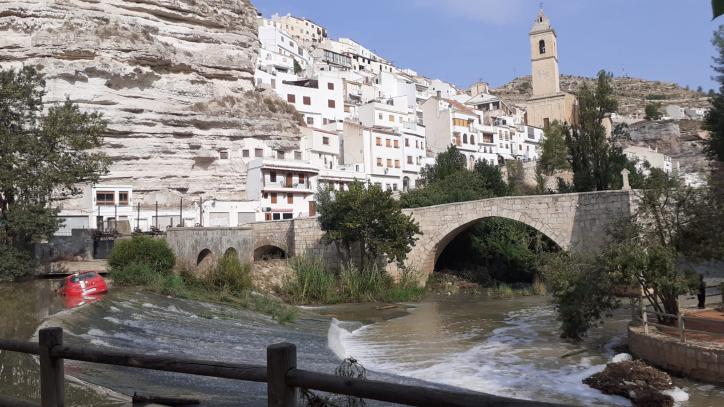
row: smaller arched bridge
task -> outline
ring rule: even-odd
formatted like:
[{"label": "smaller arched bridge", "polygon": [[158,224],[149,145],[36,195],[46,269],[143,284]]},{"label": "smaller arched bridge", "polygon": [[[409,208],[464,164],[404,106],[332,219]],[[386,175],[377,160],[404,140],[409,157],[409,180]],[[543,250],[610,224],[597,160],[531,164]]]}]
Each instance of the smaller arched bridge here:
[{"label": "smaller arched bridge", "polygon": [[[419,224],[422,234],[409,254],[407,263],[426,275],[433,271],[437,258],[448,244],[459,234],[480,220],[491,217],[499,217],[519,221],[541,232],[562,248],[574,251],[596,251],[605,243],[607,232],[617,222],[628,217],[634,212],[635,194],[631,191],[603,191],[599,192],[511,197],[503,197],[404,210]],[[242,261],[249,262],[271,255],[293,256],[298,255],[322,256],[330,265],[338,261],[334,248],[323,244],[320,240],[323,235],[316,218],[302,218],[293,220],[253,223],[237,228],[177,228],[168,230],[167,240],[177,256],[179,262],[197,265],[209,256],[217,258],[233,248]]]}]

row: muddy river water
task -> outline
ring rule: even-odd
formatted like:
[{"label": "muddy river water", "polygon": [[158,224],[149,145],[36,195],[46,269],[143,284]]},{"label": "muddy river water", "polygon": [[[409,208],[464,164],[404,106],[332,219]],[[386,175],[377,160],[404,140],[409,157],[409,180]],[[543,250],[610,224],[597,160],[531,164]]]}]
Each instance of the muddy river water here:
[{"label": "muddy river water", "polygon": [[[264,364],[266,345],[287,340],[298,345],[298,365],[306,369],[331,373],[342,357],[353,356],[372,372],[371,377],[405,383],[431,382],[473,390],[534,400],[556,401],[577,405],[630,405],[626,399],[604,395],[582,384],[582,379],[602,369],[624,337],[627,317],[623,311],[607,324],[593,331],[583,344],[573,345],[559,340],[555,313],[545,297],[530,297],[507,300],[495,300],[477,296],[432,297],[421,303],[381,312],[371,305],[349,305],[303,309],[295,323],[280,325],[266,317],[243,310],[217,305],[168,298],[130,290],[115,290],[100,301],[72,309],[52,292],[55,281],[37,281],[0,286],[0,337],[34,341],[38,327],[59,325],[65,329],[65,342],[74,345],[92,345],[146,352],[234,362]],[[155,372],[66,361],[68,406],[107,406],[128,405],[128,394],[185,395],[201,399],[204,405],[258,405],[265,405],[265,385],[160,372]],[[39,399],[38,364],[32,356],[0,351],[0,393],[31,400]],[[676,378],[678,405],[689,407],[724,406],[724,388]]]}]

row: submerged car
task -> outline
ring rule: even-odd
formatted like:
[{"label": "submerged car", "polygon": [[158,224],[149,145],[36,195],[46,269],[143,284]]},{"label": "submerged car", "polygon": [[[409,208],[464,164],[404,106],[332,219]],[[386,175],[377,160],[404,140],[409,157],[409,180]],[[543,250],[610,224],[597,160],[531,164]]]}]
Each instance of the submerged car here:
[{"label": "submerged car", "polygon": [[98,273],[90,271],[92,272],[84,272],[71,275],[62,280],[59,291],[64,295],[69,296],[84,296],[92,294],[100,294],[108,291],[106,282]]}]

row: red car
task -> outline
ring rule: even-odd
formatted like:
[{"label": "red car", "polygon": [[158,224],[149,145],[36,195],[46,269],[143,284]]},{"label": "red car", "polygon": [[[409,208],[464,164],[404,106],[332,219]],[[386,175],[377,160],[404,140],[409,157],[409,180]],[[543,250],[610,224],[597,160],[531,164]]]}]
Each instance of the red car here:
[{"label": "red car", "polygon": [[61,293],[67,296],[84,296],[104,293],[108,291],[105,280],[98,273],[90,271],[92,272],[84,272],[71,275],[62,280],[60,288]]}]

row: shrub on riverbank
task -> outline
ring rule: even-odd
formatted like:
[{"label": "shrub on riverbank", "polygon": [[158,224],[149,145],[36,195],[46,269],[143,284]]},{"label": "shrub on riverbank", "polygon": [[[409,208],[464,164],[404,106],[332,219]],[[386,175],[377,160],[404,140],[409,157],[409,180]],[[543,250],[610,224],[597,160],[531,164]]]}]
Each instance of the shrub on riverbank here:
[{"label": "shrub on riverbank", "polygon": [[421,299],[425,292],[425,288],[418,285],[417,274],[408,269],[403,269],[399,281],[395,281],[386,271],[374,265],[370,266],[363,270],[350,263],[342,267],[341,271],[337,273],[327,268],[323,262],[317,258],[298,257],[289,260],[295,274],[284,284],[281,291],[288,301],[299,304],[328,304],[346,302],[364,302],[383,301],[394,302],[417,301]]},{"label": "shrub on riverbank", "polygon": [[151,263],[131,262],[122,267],[116,266],[111,268],[111,277],[115,285],[122,286],[137,286],[154,293],[172,296],[178,298],[222,303],[240,307],[270,315],[276,320],[281,323],[293,321],[296,316],[296,310],[280,301],[251,292],[251,284],[250,265],[241,264],[236,256],[223,256],[206,276],[198,277],[187,270],[180,270],[179,274],[159,272],[157,267],[159,263]]},{"label": "shrub on riverbank", "polygon": [[146,236],[135,236],[131,239],[119,240],[116,241],[108,259],[108,264],[111,270],[122,270],[133,264],[141,264],[145,265],[155,272],[162,274],[170,274],[175,264],[175,257],[173,252],[164,239],[156,239]]}]

